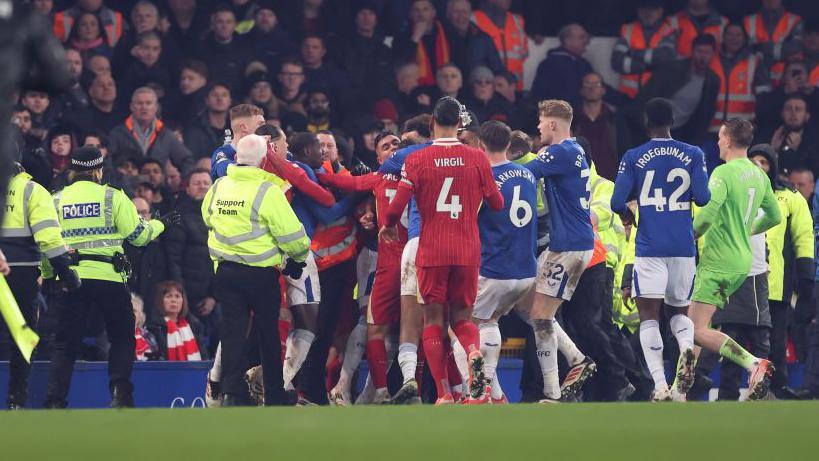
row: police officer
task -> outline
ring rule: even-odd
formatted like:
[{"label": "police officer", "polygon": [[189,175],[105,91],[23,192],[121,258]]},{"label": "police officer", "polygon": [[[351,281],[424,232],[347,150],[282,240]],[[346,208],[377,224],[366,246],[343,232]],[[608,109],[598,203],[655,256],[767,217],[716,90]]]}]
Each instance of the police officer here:
[{"label": "police officer", "polygon": [[214,281],[214,295],[223,308],[222,345],[222,386],[224,407],[247,404],[247,386],[243,381],[246,334],[251,311],[260,349],[264,384],[264,403],[268,405],[285,404],[287,400],[283,388],[280,338],[278,334],[278,321],[280,294],[277,266],[285,266],[281,273],[299,279],[309,251],[309,239],[278,184],[283,180],[258,168],[267,151],[267,144],[261,136],[253,134],[242,138],[237,144],[236,164],[227,167],[227,174],[216,181],[203,200],[202,211],[204,220],[209,230],[208,246],[211,257],[218,265]]},{"label": "police officer", "polygon": [[[42,256],[46,257],[62,282],[70,289],[79,288],[80,282],[76,272],[70,269],[70,260],[67,248],[63,240],[51,196],[42,186],[32,181],[32,177],[23,171],[19,164],[15,164],[17,168],[16,174],[11,178],[6,197],[5,212],[0,229],[0,248],[6,256],[9,266],[13,269],[7,278],[12,292],[28,325],[33,329],[36,324],[36,315],[35,300],[39,290],[37,280],[40,275],[40,265]],[[7,404],[9,409],[19,409],[26,405],[28,380],[30,365],[15,346],[11,353],[8,398]],[[0,322],[0,331],[5,334],[5,323]]]},{"label": "police officer", "polygon": [[[111,407],[133,407],[131,375],[135,347],[134,330],[135,321],[129,292],[125,283],[130,269],[121,244],[126,241],[135,246],[144,246],[161,234],[167,225],[179,223],[179,214],[174,212],[148,223],[139,216],[134,205],[122,191],[100,183],[102,177],[103,157],[98,148],[87,146],[72,152],[69,175],[69,185],[53,195],[53,204],[56,209],[65,242],[74,251],[72,264],[83,280],[81,288],[73,292],[57,292],[54,304],[57,311],[58,324],[50,370],[46,408],[65,408],[74,364],[91,307],[101,310],[110,344],[109,363],[109,388],[112,394]],[[44,264],[44,278],[51,275]]]}]

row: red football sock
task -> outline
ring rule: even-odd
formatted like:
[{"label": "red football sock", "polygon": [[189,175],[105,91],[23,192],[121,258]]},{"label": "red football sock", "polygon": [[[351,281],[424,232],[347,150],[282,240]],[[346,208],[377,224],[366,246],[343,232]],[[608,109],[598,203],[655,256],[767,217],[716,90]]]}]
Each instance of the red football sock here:
[{"label": "red football sock", "polygon": [[472,321],[463,320],[453,325],[453,330],[462,346],[468,355],[472,352],[480,349],[480,334],[478,328]]},{"label": "red football sock", "polygon": [[418,343],[417,356],[416,369],[415,376],[416,382],[418,386],[418,395],[421,396],[422,394],[422,389],[424,373],[425,363],[425,356],[424,352],[423,341]]},{"label": "red football sock", "polygon": [[423,341],[427,362],[430,368],[431,374],[435,382],[438,398],[444,396],[449,390],[446,372],[446,354],[444,345],[442,327],[435,325],[429,325],[424,327],[423,334]]},{"label": "red football sock", "polygon": [[335,355],[326,366],[326,388],[327,392],[331,391],[337,382],[341,372],[342,363],[339,359],[339,356]]},{"label": "red football sock", "polygon": [[374,387],[377,389],[382,389],[387,387],[387,354],[384,339],[375,339],[367,341],[366,352],[367,360]]}]

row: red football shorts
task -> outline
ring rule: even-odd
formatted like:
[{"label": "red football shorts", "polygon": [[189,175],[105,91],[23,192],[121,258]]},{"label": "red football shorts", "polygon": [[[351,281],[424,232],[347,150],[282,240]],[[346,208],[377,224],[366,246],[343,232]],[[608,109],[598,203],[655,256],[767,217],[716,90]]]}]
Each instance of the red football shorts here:
[{"label": "red football shorts", "polygon": [[368,310],[368,323],[374,325],[387,325],[399,322],[400,318],[400,299],[401,277],[401,270],[400,266],[387,266],[376,270],[375,277],[370,295]]},{"label": "red football shorts", "polygon": [[422,267],[418,266],[417,275],[419,287],[419,303],[424,304],[447,304],[473,307],[477,296],[477,286],[479,271],[479,267],[467,266],[442,266]]}]

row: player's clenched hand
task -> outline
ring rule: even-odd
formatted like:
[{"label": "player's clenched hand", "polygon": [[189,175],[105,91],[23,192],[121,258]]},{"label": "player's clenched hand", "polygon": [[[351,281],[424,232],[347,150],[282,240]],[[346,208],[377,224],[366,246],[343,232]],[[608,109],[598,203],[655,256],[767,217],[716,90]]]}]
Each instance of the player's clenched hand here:
[{"label": "player's clenched hand", "polygon": [[383,240],[386,243],[392,243],[398,240],[398,232],[396,226],[388,227],[383,225],[379,231],[379,239]]}]

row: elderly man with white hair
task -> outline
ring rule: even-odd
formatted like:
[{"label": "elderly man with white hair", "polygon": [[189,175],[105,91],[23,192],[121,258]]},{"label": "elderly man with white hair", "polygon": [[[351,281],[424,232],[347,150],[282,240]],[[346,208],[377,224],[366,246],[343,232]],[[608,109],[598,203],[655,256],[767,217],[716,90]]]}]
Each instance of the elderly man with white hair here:
[{"label": "elderly man with white hair", "polygon": [[282,405],[288,403],[283,387],[280,341],[278,334],[278,319],[280,298],[279,273],[299,278],[308,256],[310,241],[280,187],[281,179],[259,168],[267,150],[267,142],[260,136],[253,134],[242,138],[237,144],[236,164],[228,167],[226,176],[219,178],[205,196],[202,205],[202,214],[209,231],[208,245],[210,256],[218,265],[214,280],[214,296],[223,308],[222,343],[222,389],[224,406],[250,405],[247,386],[243,381],[246,332],[251,311],[260,350],[264,381],[264,405]]}]

